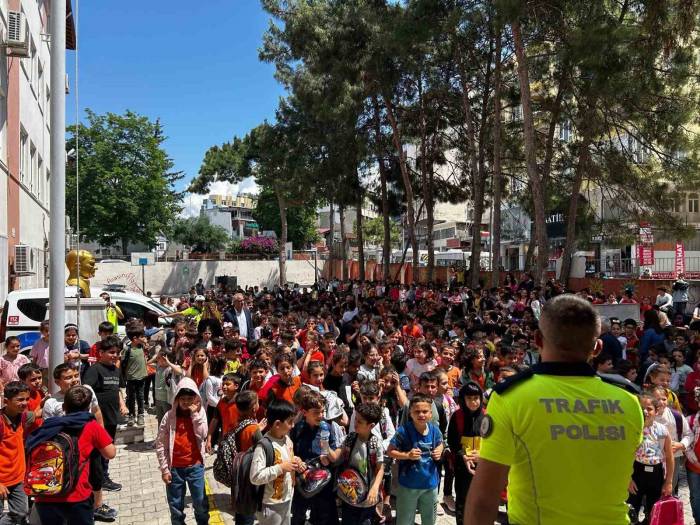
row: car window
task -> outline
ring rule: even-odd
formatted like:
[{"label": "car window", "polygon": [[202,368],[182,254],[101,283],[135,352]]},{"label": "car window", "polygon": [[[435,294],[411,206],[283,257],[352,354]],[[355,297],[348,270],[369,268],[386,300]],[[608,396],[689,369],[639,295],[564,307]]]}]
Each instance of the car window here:
[{"label": "car window", "polygon": [[118,320],[118,325],[125,325],[128,320],[132,318],[143,319],[144,315],[148,308],[139,304],[135,303],[121,301],[117,301],[117,304],[124,314],[124,318]]},{"label": "car window", "polygon": [[45,319],[48,302],[48,298],[33,298],[29,299],[19,299],[17,302],[17,307],[22,314],[36,322],[40,322]]}]

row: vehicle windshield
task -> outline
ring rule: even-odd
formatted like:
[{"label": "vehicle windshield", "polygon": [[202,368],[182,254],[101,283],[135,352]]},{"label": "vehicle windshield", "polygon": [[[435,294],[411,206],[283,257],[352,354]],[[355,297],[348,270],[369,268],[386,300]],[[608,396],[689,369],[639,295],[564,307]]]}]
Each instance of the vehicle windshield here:
[{"label": "vehicle windshield", "polygon": [[153,309],[157,310],[162,313],[170,314],[173,313],[158,302],[151,299],[151,300],[148,301],[149,307],[150,305]]}]

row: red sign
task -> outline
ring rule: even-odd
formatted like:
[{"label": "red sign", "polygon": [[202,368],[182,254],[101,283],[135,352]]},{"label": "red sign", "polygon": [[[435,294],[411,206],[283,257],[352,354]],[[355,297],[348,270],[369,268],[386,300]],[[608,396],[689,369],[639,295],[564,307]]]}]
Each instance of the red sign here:
[{"label": "red sign", "polygon": [[8,319],[8,325],[12,326],[20,324],[19,323],[19,316],[9,316]]},{"label": "red sign", "polygon": [[[641,278],[664,279],[672,280],[678,276],[673,272],[652,272],[651,275]],[[693,280],[700,280],[700,272],[691,272],[693,271],[685,273],[686,279]]]},{"label": "red sign", "polygon": [[681,273],[685,273],[685,251],[683,242],[679,240],[676,242],[675,255],[675,272],[676,276]]},{"label": "red sign", "polygon": [[654,260],[654,250],[653,245],[642,244],[638,246],[638,250],[639,266],[653,266],[655,261]]}]

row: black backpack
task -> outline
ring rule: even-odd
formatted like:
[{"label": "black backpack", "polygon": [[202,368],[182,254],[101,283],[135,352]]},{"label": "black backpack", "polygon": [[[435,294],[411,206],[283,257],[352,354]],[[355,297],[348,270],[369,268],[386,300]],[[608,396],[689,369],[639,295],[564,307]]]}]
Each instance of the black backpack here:
[{"label": "black backpack", "polygon": [[236,513],[242,515],[252,515],[262,509],[262,502],[264,493],[265,485],[254,486],[250,480],[250,474],[253,455],[256,448],[260,446],[263,448],[265,455],[265,462],[266,468],[272,466],[275,460],[275,456],[273,446],[271,441],[266,435],[258,443],[243,454],[238,454],[235,458],[231,469],[234,477],[234,483],[232,497],[234,508]]}]

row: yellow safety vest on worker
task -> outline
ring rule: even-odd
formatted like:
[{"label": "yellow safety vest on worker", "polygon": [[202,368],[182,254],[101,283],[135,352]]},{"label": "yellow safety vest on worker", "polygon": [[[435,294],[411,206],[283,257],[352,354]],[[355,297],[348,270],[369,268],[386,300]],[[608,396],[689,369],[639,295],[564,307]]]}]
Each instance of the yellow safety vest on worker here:
[{"label": "yellow safety vest on worker", "polygon": [[587,363],[559,363],[545,362],[496,386],[488,404],[488,413],[482,423],[481,458],[501,464],[510,466],[508,482],[508,514],[510,523],[533,525],[616,525],[628,523],[627,490],[637,449],[642,437],[643,417],[638,398],[623,389],[604,382]]}]

